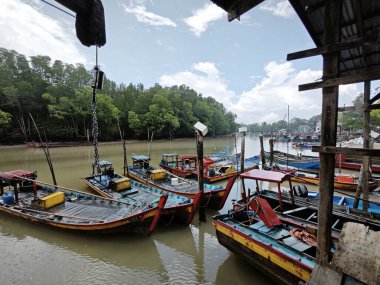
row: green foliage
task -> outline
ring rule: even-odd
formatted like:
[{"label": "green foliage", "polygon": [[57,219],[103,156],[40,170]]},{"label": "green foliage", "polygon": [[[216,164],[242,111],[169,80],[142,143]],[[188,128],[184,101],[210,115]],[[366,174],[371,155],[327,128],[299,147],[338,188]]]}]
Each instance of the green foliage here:
[{"label": "green foliage", "polygon": [[[36,138],[28,113],[32,114],[41,132],[45,131],[49,140],[67,140],[84,139],[92,128],[92,105],[93,95],[91,86],[94,82],[93,73],[80,64],[67,64],[57,60],[53,61],[47,56],[32,56],[29,63],[25,56],[13,51],[0,48],[0,108],[8,111],[7,115],[0,113],[0,123],[6,122],[7,128],[3,128],[3,137],[15,137],[19,140]],[[154,132],[154,138],[191,137],[194,133],[193,126],[198,120],[208,126],[210,135],[216,135],[225,134],[236,131],[237,126],[235,122],[236,115],[226,111],[222,104],[217,102],[211,97],[205,98],[186,86],[163,87],[158,84],[147,89],[141,84],[119,85],[105,77],[104,81],[103,90],[97,92],[96,97],[100,139],[105,140],[119,139],[119,134],[116,123],[117,117],[127,138],[141,138],[148,132]],[[21,135],[13,135],[17,132]]]},{"label": "green foliage", "polygon": [[6,112],[0,110],[0,128],[7,125],[11,122],[12,116],[12,115]]}]

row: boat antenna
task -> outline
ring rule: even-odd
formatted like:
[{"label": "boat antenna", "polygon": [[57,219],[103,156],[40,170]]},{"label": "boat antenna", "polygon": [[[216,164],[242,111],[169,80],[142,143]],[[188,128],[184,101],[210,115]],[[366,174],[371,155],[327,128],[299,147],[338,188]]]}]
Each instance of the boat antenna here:
[{"label": "boat antenna", "polygon": [[120,126],[119,120],[117,117],[117,124],[119,131],[120,136],[123,146],[123,154],[124,160],[123,164],[124,174],[122,175],[126,176],[126,171],[128,174],[128,168],[126,152],[126,142],[124,138],[123,133]]},{"label": "boat antenna", "polygon": [[154,131],[151,131],[150,141],[149,146],[149,159],[151,159],[151,147],[153,139],[154,133]]},{"label": "boat antenna", "polygon": [[288,170],[289,151],[289,135],[290,137],[289,128],[289,104],[288,106],[288,110],[287,117],[288,115],[287,128],[288,137],[287,140],[287,149],[286,164]]},{"label": "boat antenna", "polygon": [[[49,166],[53,181],[54,185],[57,186],[56,178],[55,175],[54,171],[50,154],[46,137],[46,134],[45,137],[46,143],[43,142],[38,128],[31,113],[29,113],[29,115],[32,121],[37,133],[41,144],[46,158]],[[55,188],[57,188],[56,186]]]},{"label": "boat antenna", "polygon": [[98,63],[98,46],[96,46],[96,64],[94,68],[95,72],[95,76],[94,85],[92,86],[93,90],[92,109],[92,133],[93,137],[94,155],[93,174],[95,174],[95,166],[96,168],[97,173],[100,173],[99,159],[98,144],[98,124],[96,112],[97,107],[96,98],[96,90],[98,89],[102,89],[103,83],[104,72],[100,70]]}]

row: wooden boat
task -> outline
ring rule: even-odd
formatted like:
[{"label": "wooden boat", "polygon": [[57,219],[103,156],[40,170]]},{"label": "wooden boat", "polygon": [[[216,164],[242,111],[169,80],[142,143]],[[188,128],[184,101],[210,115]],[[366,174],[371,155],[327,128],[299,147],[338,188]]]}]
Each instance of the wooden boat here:
[{"label": "wooden boat", "polygon": [[[284,152],[278,151],[273,151],[273,163],[290,166],[294,168],[301,169],[308,169],[306,170],[315,169],[319,169],[320,163],[320,159],[317,157],[301,155],[298,155],[288,154]],[[265,155],[266,159],[270,159],[270,152],[265,152]]]},{"label": "wooden boat", "polygon": [[[336,174],[334,182],[334,189],[349,191],[351,192],[355,192],[357,188],[358,184],[358,178],[350,174]],[[307,184],[320,185],[320,180],[318,176],[318,175],[307,174],[300,172],[295,171],[291,173],[291,177],[292,181],[300,183]],[[374,181],[369,181],[369,191],[372,191],[378,187],[377,183]]]},{"label": "wooden boat", "polygon": [[97,175],[95,169],[93,169],[93,174],[83,179],[88,186],[103,197],[115,199],[122,202],[131,203],[144,203],[150,205],[155,205],[163,194],[169,195],[164,208],[162,211],[160,219],[165,221],[167,223],[173,223],[190,224],[196,210],[197,204],[190,198],[182,196],[162,190],[152,186],[148,186],[137,181],[114,172],[112,163],[103,160],[99,162],[100,173]]},{"label": "wooden boat", "polygon": [[194,175],[193,171],[195,171],[197,166],[197,156],[195,155],[180,155],[176,153],[165,153],[163,154],[162,155],[162,159],[159,165],[162,168],[172,173],[177,176],[182,177],[190,177]]},{"label": "wooden boat", "polygon": [[[92,144],[91,142],[87,141],[74,141],[70,142],[48,142],[47,144],[49,148],[55,147],[53,148],[60,147],[67,147],[84,146],[88,146]],[[42,148],[43,146],[42,144],[33,140],[31,141],[26,141],[25,143],[28,148]]]},{"label": "wooden boat", "polygon": [[[207,183],[211,183],[227,179],[237,175],[240,173],[240,156],[232,157],[226,157],[222,160],[218,155],[204,158],[204,178]],[[196,169],[197,166],[196,161],[197,157],[194,155],[179,156],[178,154],[163,154],[163,159],[161,160],[160,167],[180,177],[189,177],[193,176],[197,177],[198,173]],[[244,167],[246,171],[257,168],[260,161],[260,156],[254,156],[244,160]],[[217,158],[214,162],[215,157]]]},{"label": "wooden boat", "polygon": [[[239,157],[238,155],[238,158],[232,159],[227,159],[217,162],[205,164],[207,165],[204,168],[204,178],[206,182],[211,183],[233,177],[239,174],[241,167]],[[260,156],[254,156],[244,160],[244,167],[245,171],[249,171],[249,170],[257,168],[260,161]],[[193,173],[197,175],[197,170]]]},{"label": "wooden boat", "polygon": [[[132,166],[128,168],[127,176],[144,184],[158,188],[162,190],[193,199],[199,194],[198,182],[193,180],[175,176],[163,169],[153,168],[149,163],[149,157],[142,155],[132,156]],[[231,189],[227,192],[225,186],[216,186],[208,184],[204,184],[203,200],[199,201],[199,205],[208,207],[215,210],[219,210],[223,207]],[[228,183],[233,182],[236,177],[232,177]]]},{"label": "wooden boat", "polygon": [[[313,269],[315,265],[317,248],[316,241],[318,208],[305,203],[298,206],[292,194],[287,201],[282,198],[280,185],[284,182],[288,182],[291,188],[291,182],[289,174],[255,169],[241,174],[242,184],[242,199],[233,204],[233,208],[226,214],[214,216],[213,223],[219,243],[235,253],[243,257],[261,271],[280,284],[298,284],[309,281]],[[344,222],[351,221],[363,221],[360,217],[333,210],[332,242],[331,253],[335,252],[340,233]],[[260,192],[249,194],[249,180],[255,180],[257,188],[261,181],[269,182],[277,184],[278,193],[274,193],[271,200],[264,199]],[[373,226],[378,228],[380,224],[375,222]],[[272,210],[275,206],[277,211]]]},{"label": "wooden boat", "polygon": [[[1,191],[0,210],[11,215],[23,218],[30,221],[49,225],[58,228],[89,233],[113,233],[120,232],[149,233],[153,232],[160,217],[162,208],[164,207],[167,197],[166,195],[162,195],[159,199],[158,203],[150,205],[149,204],[133,203],[126,204],[116,200],[101,197],[61,187],[57,187],[36,181],[36,173],[25,170],[13,170],[15,171],[0,172],[0,189]],[[9,188],[8,192],[4,193],[4,188]]]},{"label": "wooden boat", "polygon": [[[242,200],[235,202],[238,204],[245,204],[245,201],[250,199],[256,195],[266,199],[273,208],[277,208],[282,212],[292,212],[292,217],[295,218],[295,214],[302,214],[302,218],[307,218],[308,221],[314,221],[317,225],[318,196],[318,192],[309,191],[304,185],[292,185],[292,176],[288,173],[283,173],[274,171],[260,170],[256,169],[239,175],[243,185],[252,185],[252,181],[255,181],[256,187],[256,193],[250,193],[249,189],[247,197],[242,196]],[[375,202],[369,204],[369,213],[361,211],[363,203],[359,203],[358,209],[352,209],[354,199],[338,195],[334,195],[333,202],[333,213],[336,217],[337,223],[334,227],[334,229],[340,230],[344,222],[349,222],[364,223],[376,230],[380,230],[380,221],[378,219],[380,215],[380,204]],[[260,186],[259,182],[270,182],[276,184],[277,192],[265,189]],[[297,207],[299,207],[297,211],[292,210]],[[246,191],[242,191],[244,194]]]},{"label": "wooden boat", "polygon": [[[360,170],[362,166],[362,160],[358,159],[351,159],[346,156],[347,155],[341,154],[337,154],[335,160],[335,167],[339,168],[350,169],[360,171]],[[378,164],[372,164],[370,168],[373,173],[380,173],[380,165]]]}]

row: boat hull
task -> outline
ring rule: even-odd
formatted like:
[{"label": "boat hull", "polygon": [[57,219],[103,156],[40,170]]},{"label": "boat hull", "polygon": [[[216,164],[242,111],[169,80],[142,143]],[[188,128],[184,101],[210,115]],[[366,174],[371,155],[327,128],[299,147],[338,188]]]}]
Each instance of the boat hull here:
[{"label": "boat hull", "polygon": [[[344,182],[334,181],[334,189],[337,189],[346,191],[355,192],[357,188],[357,183],[350,183]],[[292,176],[291,180],[295,182],[306,184],[320,185],[320,180],[319,178],[311,177],[304,177]],[[369,191],[373,191],[377,186],[376,182],[370,181],[369,184]]]},{"label": "boat hull", "polygon": [[309,281],[312,269],[305,266],[303,266],[294,260],[291,260],[279,252],[264,244],[219,221],[212,220],[215,228],[217,237],[220,244],[221,244],[234,253],[244,258],[251,264],[269,277],[278,284],[299,284],[300,281]]},{"label": "boat hull", "polygon": [[[176,224],[182,224],[187,225],[191,223],[193,215],[194,215],[193,210],[194,212],[194,206],[192,200],[182,204],[175,205],[171,205],[167,202],[162,210],[160,218],[160,222],[167,224],[175,223]],[[88,186],[97,193],[105,198],[109,198],[118,200],[124,202],[122,199],[119,199],[112,194],[112,192],[107,193],[98,188],[97,186],[92,183],[90,177],[88,177],[83,179]]]},{"label": "boat hull", "polygon": [[[217,190],[213,190],[205,189],[202,197],[199,201],[199,207],[206,207],[215,210],[219,210],[223,208],[224,204],[229,193],[226,190],[226,188],[222,188]],[[170,188],[166,185],[153,180],[143,177],[136,172],[128,171],[128,176],[133,179],[147,185],[158,188],[165,191],[190,198],[195,200],[198,191],[190,191],[192,192],[181,191],[181,189],[176,189]]]}]

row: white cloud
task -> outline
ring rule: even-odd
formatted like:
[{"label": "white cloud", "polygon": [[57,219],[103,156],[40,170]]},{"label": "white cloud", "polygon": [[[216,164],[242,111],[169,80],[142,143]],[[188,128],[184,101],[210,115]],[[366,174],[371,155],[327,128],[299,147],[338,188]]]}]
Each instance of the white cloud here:
[{"label": "white cloud", "polygon": [[[237,122],[252,123],[266,122],[271,123],[277,121],[282,120],[287,112],[287,106],[290,105],[290,118],[295,117],[308,119],[314,115],[320,114],[322,109],[322,93],[321,89],[317,89],[303,92],[298,91],[298,85],[312,82],[321,78],[322,72],[319,70],[313,70],[309,69],[297,71],[290,62],[280,63],[272,61],[267,64],[264,68],[265,74],[261,77],[255,77],[259,82],[248,91],[244,91],[238,96],[228,87],[219,70],[215,64],[211,62],[200,62],[192,65],[192,71],[186,71],[180,72],[170,75],[163,75],[160,79],[160,84],[164,86],[169,86],[185,84],[200,93],[205,97],[211,96],[221,103],[230,111],[237,115]],[[340,86],[339,106],[350,105],[359,93],[358,85],[354,84]]]},{"label": "white cloud", "polygon": [[146,7],[144,6],[139,5],[135,7],[129,6],[122,4],[123,9],[124,8],[125,12],[135,15],[137,21],[153,26],[169,26],[176,27],[176,23],[171,20],[171,19],[146,11]]},{"label": "white cloud", "polygon": [[58,59],[68,63],[86,63],[87,61],[84,55],[83,56],[76,45],[80,43],[73,32],[74,26],[74,20],[68,24],[67,22],[64,23],[57,19],[54,19],[41,13],[36,6],[31,6],[20,1],[8,0],[1,0],[2,10],[0,14],[0,32],[1,38],[0,45],[5,48],[15,50],[20,53],[28,56],[39,55],[49,55],[53,60]]},{"label": "white cloud", "polygon": [[270,12],[277,16],[288,18],[292,17],[295,13],[292,7],[288,1],[289,0],[284,0],[276,1],[270,0],[272,1],[266,1],[259,6],[260,9],[266,11]]},{"label": "white cloud", "polygon": [[209,3],[211,4],[206,4],[200,9],[193,12],[193,16],[184,19],[184,21],[189,27],[192,32],[198,37],[200,37],[206,30],[209,24],[210,23],[218,20],[225,16],[226,14],[223,10],[214,4]]},{"label": "white cloud", "polygon": [[218,69],[213,62],[199,62],[192,66],[193,71],[185,71],[170,75],[162,75],[160,78],[160,85],[167,86],[180,85],[184,84],[195,90],[200,93],[205,97],[209,97],[210,96],[214,98],[218,101],[223,103],[226,108],[230,107],[232,106],[231,99],[235,96],[234,92],[228,89],[226,84],[221,77]]}]

